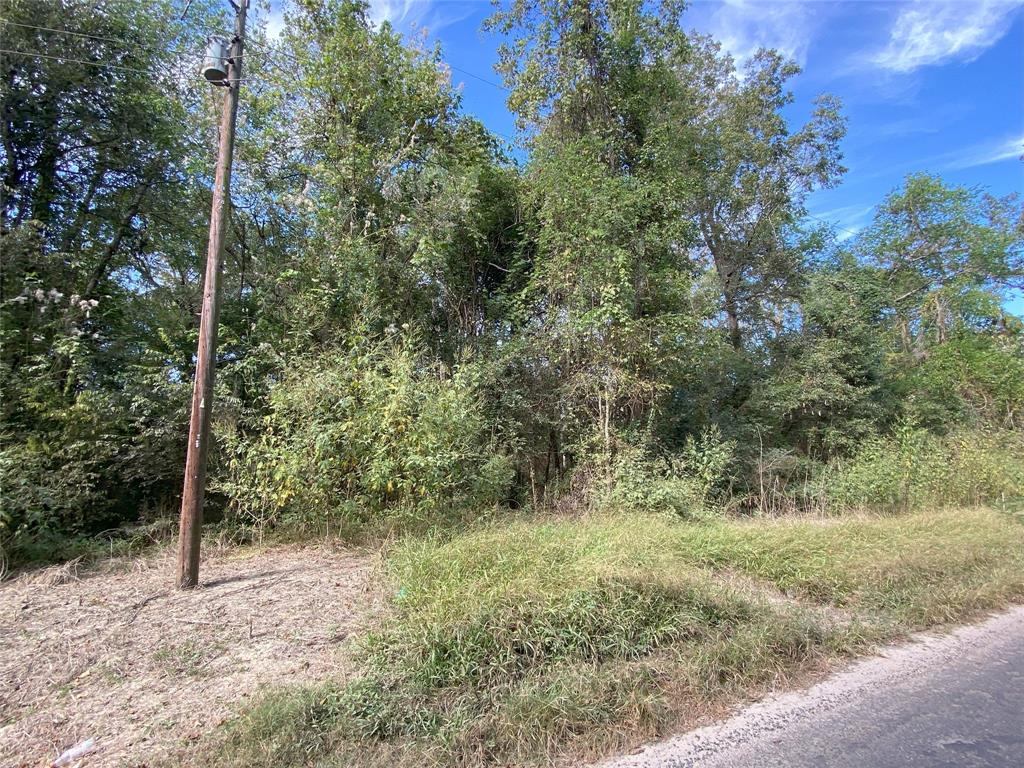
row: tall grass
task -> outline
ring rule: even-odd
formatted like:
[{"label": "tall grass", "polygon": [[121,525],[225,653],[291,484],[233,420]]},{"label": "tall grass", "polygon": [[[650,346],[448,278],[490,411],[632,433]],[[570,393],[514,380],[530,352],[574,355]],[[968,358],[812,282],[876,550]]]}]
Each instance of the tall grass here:
[{"label": "tall grass", "polygon": [[383,583],[392,596],[389,610],[362,646],[360,675],[349,682],[271,694],[199,751],[191,762],[217,766],[366,765],[524,765],[595,756],[656,735],[676,724],[902,632],[961,618],[1024,596],[1024,527],[1008,515],[982,510],[825,521],[716,521],[704,524],[677,522],[665,517],[596,517],[574,521],[494,525],[443,543],[418,540],[401,543],[390,554]]},{"label": "tall grass", "polygon": [[854,455],[821,463],[783,450],[766,451],[756,462],[752,490],[739,503],[763,515],[772,516],[810,512],[825,516],[843,515],[851,511],[904,512],[913,510],[983,506],[1007,507],[1024,503],[1024,434],[1019,431],[964,429],[940,436],[903,422],[890,434],[865,438]]},{"label": "tall grass", "polygon": [[835,508],[865,508],[899,510],[927,508],[945,508],[1004,503],[1024,497],[1024,434],[1011,431],[960,431],[941,437],[903,424],[891,437],[869,439],[851,460],[832,465],[822,478],[821,490]]}]

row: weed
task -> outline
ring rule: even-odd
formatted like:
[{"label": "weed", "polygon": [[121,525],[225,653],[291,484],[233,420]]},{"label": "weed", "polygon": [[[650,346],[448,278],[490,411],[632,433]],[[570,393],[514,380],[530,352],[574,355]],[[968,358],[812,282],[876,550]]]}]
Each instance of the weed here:
[{"label": "weed", "polygon": [[155,651],[152,656],[154,662],[165,669],[167,673],[178,676],[200,677],[209,674],[208,663],[222,651],[222,647],[199,642],[195,640],[187,640],[181,643],[164,645]]},{"label": "weed", "polygon": [[[213,745],[202,745],[193,763],[219,766],[362,765],[524,765],[593,757],[657,735],[679,723],[785,681],[911,629],[957,620],[1024,595],[1024,528],[1009,515],[984,510],[831,520],[676,522],[667,517],[595,517],[582,520],[490,526],[446,542],[413,540],[398,544],[389,557],[385,579],[393,604],[384,621],[364,639],[360,676],[348,682],[272,693],[233,723]],[[751,583],[737,587],[736,572]]]}]

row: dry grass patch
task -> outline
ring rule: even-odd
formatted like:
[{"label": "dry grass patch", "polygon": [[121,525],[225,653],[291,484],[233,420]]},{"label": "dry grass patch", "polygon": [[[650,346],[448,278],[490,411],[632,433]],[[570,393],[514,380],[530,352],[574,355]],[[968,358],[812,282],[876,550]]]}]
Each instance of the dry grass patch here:
[{"label": "dry grass patch", "polygon": [[202,589],[182,593],[171,588],[175,562],[167,549],[142,559],[116,560],[92,567],[62,566],[26,572],[0,585],[0,634],[4,639],[4,653],[0,657],[0,766],[45,766],[68,747],[91,738],[97,746],[83,766],[148,766],[212,729],[265,684],[310,681],[341,676],[349,666],[339,647],[358,625],[365,604],[369,557],[324,547],[291,548],[212,553],[204,563]]}]

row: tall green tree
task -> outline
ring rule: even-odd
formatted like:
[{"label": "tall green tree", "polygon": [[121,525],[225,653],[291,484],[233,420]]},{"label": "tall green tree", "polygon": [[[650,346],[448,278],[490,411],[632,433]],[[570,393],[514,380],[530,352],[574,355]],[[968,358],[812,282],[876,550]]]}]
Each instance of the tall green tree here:
[{"label": "tall green tree", "polygon": [[736,351],[743,349],[744,335],[757,334],[765,318],[794,296],[803,277],[805,256],[793,231],[806,214],[805,199],[813,189],[834,186],[843,174],[839,144],[846,132],[838,101],[831,96],[818,97],[810,119],[794,132],[782,111],[794,102],[788,83],[800,69],[775,51],[761,50],[740,71],[712,39],[694,38],[690,55],[678,64],[678,75],[687,87],[688,118],[680,130],[680,140],[690,145],[683,161],[694,186],[689,209],[700,231],[699,256],[708,260],[717,278],[728,341]]},{"label": "tall green tree", "polygon": [[1024,289],[1024,209],[1017,195],[998,198],[981,191],[964,187],[951,187],[932,174],[910,174],[903,185],[886,197],[877,210],[873,221],[857,240],[856,249],[863,260],[882,270],[890,295],[894,327],[904,351],[922,356],[930,346],[945,342],[956,328],[1000,323],[1003,312],[1000,306],[1008,291]]},{"label": "tall green tree", "polygon": [[677,364],[696,324],[688,299],[693,272],[686,250],[694,235],[681,203],[687,187],[672,159],[679,153],[672,129],[683,92],[672,64],[689,46],[680,23],[681,4],[664,2],[654,9],[641,2],[606,2],[602,0],[518,0],[494,14],[487,24],[510,38],[501,48],[499,69],[511,91],[508,105],[516,112],[533,151],[523,181],[532,269],[519,309],[522,344],[518,363],[531,414],[528,442],[546,450],[529,467],[544,480],[596,450],[608,462],[619,438],[643,425],[664,393],[664,370]]}]

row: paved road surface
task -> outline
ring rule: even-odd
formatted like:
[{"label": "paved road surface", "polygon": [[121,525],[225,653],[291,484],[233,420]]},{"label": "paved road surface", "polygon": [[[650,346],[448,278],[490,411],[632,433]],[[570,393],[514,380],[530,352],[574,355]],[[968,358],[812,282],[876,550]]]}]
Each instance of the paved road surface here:
[{"label": "paved road surface", "polygon": [[782,695],[752,706],[722,724],[704,728],[651,747],[638,754],[601,764],[603,768],[896,768],[1024,768],[1024,607],[1019,607],[987,621],[940,638],[932,638],[888,650],[882,657],[864,660],[807,691]]}]

